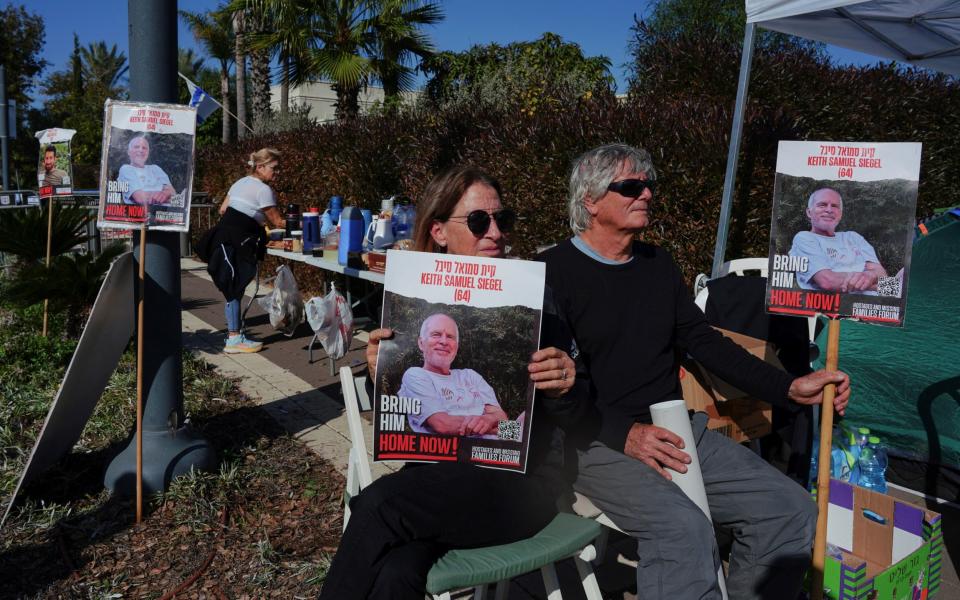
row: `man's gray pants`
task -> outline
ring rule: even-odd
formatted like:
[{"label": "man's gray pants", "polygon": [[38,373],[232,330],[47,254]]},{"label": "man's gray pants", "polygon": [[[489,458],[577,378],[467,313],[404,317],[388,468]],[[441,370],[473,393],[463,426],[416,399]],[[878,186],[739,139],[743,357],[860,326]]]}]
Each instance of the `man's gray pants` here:
[{"label": "man's gray pants", "polygon": [[[728,529],[734,538],[726,584],[730,600],[753,599],[795,600],[801,588],[804,572],[809,565],[818,509],[807,492],[748,449],[706,428],[707,414],[697,412],[691,420],[712,518],[718,526]],[[721,599],[716,573],[721,564],[713,526],[698,507],[676,486],[645,464],[595,441],[586,450],[578,451],[579,471],[574,488],[591,499],[616,525],[638,541],[637,596],[641,599]]]}]

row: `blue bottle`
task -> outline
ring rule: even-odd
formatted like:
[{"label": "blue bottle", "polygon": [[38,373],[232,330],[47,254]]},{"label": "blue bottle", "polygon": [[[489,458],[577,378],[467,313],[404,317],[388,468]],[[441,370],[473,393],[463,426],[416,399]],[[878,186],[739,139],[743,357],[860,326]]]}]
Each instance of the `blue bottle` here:
[{"label": "blue bottle", "polygon": [[361,209],[360,211],[363,218],[363,228],[364,234],[362,242],[363,250],[366,250],[366,238],[372,222],[372,211],[368,209]]},{"label": "blue bottle", "polygon": [[322,213],[320,220],[320,227],[318,243],[322,243],[324,238],[330,234],[336,231],[337,224],[332,217],[329,209]]},{"label": "blue bottle", "polygon": [[858,484],[860,473],[859,460],[862,448],[857,441],[856,436],[853,432],[849,432],[847,438],[848,443],[846,455],[850,467],[849,482],[852,484]]},{"label": "blue bottle", "polygon": [[340,220],[340,236],[338,248],[338,262],[342,265],[348,265],[349,253],[359,253],[362,249],[362,242],[364,233],[363,224],[363,218],[360,210],[356,207],[350,206],[343,210]]},{"label": "blue bottle", "polygon": [[818,467],[818,452],[817,445],[814,444],[810,462],[810,467],[808,475],[807,486],[807,490],[815,494],[817,489]]},{"label": "blue bottle", "polygon": [[339,195],[335,195],[330,198],[328,206],[328,212],[330,213],[330,217],[334,225],[340,224],[339,223],[343,206],[343,199]]},{"label": "blue bottle", "polygon": [[410,239],[412,236],[415,217],[415,210],[408,199],[404,198],[399,198],[395,207],[393,219],[393,227],[395,239]]},{"label": "blue bottle", "polygon": [[310,253],[315,246],[319,246],[319,224],[320,216],[318,212],[309,211],[303,214],[303,247],[304,253]]},{"label": "blue bottle", "polygon": [[882,493],[887,493],[887,484],[885,478],[885,471],[887,467],[887,455],[877,436],[869,436],[867,445],[862,448],[859,461],[860,471],[858,484],[863,488]]}]

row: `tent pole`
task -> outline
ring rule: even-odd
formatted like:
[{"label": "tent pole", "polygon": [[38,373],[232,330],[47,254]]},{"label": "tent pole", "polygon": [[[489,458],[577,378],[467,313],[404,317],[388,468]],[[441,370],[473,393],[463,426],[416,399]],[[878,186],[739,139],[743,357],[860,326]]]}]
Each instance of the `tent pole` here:
[{"label": "tent pole", "polygon": [[741,142],[743,123],[743,115],[745,107],[752,61],[755,27],[755,23],[746,23],[745,30],[742,57],[727,162],[724,184],[711,277],[717,277],[724,261],[737,165]]}]

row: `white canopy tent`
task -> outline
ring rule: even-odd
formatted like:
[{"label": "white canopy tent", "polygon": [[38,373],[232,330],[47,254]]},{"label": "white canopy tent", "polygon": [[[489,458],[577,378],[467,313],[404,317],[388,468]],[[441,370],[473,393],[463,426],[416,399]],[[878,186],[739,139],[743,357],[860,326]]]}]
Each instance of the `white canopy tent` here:
[{"label": "white canopy tent", "polygon": [[712,273],[716,278],[724,261],[731,208],[753,49],[753,37],[757,26],[770,30],[806,38],[893,60],[960,76],[960,0],[745,0],[747,23],[727,165]]}]

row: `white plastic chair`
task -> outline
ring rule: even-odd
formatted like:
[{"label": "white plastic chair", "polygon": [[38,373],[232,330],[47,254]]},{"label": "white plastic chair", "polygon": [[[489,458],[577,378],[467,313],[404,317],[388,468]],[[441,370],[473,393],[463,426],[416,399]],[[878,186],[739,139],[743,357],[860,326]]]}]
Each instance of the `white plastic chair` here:
[{"label": "white plastic chair", "polygon": [[[518,545],[540,542],[539,550],[551,545],[551,538],[563,537],[567,531],[571,531],[570,538],[576,540],[576,550],[545,558],[543,563],[532,568],[541,570],[548,600],[563,600],[555,567],[555,561],[570,558],[574,559],[587,600],[603,600],[591,563],[598,557],[594,542],[604,531],[588,520],[567,514],[560,514],[540,533],[530,538],[514,543]],[[349,500],[373,481],[364,439],[357,392],[365,383],[365,377],[354,377],[350,368],[345,366],[339,372],[351,441],[345,494],[344,529],[350,517]],[[446,561],[451,564],[469,563],[472,554],[482,557],[481,553],[489,555],[490,549],[481,548],[474,550],[452,550],[439,560],[434,569]],[[474,590],[474,599],[482,600],[486,599],[486,588],[489,583],[496,583],[495,600],[506,600],[509,586],[509,579],[479,583]],[[434,600],[450,600],[453,589],[431,593]],[[515,544],[506,544],[495,548],[507,548]],[[431,579],[428,575],[428,588]]]}]

